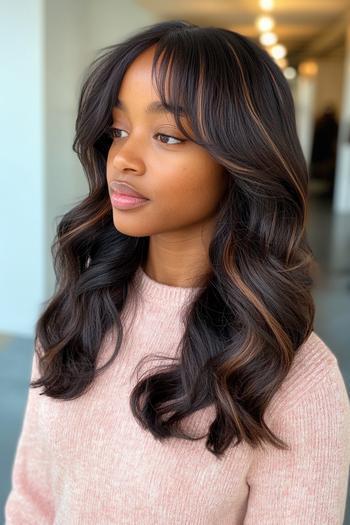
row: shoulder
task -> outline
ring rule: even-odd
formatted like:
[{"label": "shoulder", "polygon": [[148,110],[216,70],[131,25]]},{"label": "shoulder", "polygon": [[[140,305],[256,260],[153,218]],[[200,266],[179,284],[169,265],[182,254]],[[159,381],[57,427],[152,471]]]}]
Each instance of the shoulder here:
[{"label": "shoulder", "polygon": [[335,354],[316,332],[312,331],[310,335],[299,348],[296,353],[291,369],[273,398],[266,411],[266,419],[271,421],[285,412],[300,407],[306,403],[310,403],[312,398],[314,403],[319,405],[319,409],[324,409],[326,404],[339,410],[350,411],[350,403],[346,385]]},{"label": "shoulder", "polygon": [[[339,467],[340,463],[346,469],[350,464],[350,400],[346,385],[336,357],[327,344],[313,331],[309,337],[298,350],[290,371],[272,400],[264,415],[264,421],[272,432],[276,434],[290,446],[293,456],[304,455],[306,463],[310,460],[311,455],[315,455],[317,461],[333,461]],[[274,452],[279,458],[284,452]]]},{"label": "shoulder", "polygon": [[343,524],[350,460],[350,403],[343,377],[339,368],[337,359],[326,343],[313,331],[306,341],[298,349],[290,371],[272,400],[268,418],[263,417],[268,428],[287,445],[287,449],[277,449],[270,442],[252,453],[246,477],[249,488],[249,499],[244,524],[311,523]]}]

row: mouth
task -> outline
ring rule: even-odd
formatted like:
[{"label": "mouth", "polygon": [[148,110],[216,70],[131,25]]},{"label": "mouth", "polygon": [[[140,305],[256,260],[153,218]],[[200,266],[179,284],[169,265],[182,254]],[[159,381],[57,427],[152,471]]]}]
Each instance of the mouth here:
[{"label": "mouth", "polygon": [[149,199],[142,197],[124,194],[117,192],[113,192],[111,196],[111,200],[112,206],[121,209],[129,209],[138,207],[150,202]]}]

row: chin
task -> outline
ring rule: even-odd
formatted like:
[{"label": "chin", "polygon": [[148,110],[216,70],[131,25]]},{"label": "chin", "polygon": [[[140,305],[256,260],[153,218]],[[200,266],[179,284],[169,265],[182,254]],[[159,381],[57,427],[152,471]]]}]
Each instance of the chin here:
[{"label": "chin", "polygon": [[120,210],[115,211],[113,214],[113,222],[116,229],[121,233],[128,236],[133,237],[143,237],[148,236],[151,234],[142,226],[142,222],[138,219],[134,225],[130,223],[125,223],[128,222],[116,217],[116,213]]}]

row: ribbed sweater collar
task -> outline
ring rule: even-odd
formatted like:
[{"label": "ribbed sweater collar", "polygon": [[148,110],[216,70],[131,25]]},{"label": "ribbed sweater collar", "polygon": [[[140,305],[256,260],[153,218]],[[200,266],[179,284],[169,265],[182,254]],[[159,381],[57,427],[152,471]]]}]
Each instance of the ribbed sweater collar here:
[{"label": "ribbed sweater collar", "polygon": [[164,305],[175,305],[180,306],[192,298],[203,287],[181,287],[164,284],[154,280],[139,266],[134,276],[134,281],[138,294],[147,301],[156,302]]}]

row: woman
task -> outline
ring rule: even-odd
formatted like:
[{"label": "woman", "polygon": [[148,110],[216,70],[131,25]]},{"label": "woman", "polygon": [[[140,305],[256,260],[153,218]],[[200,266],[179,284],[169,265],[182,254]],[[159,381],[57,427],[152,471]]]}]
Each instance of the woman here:
[{"label": "woman", "polygon": [[[56,290],[37,323],[31,387],[44,387],[40,395],[31,388],[13,469],[13,485],[6,504],[7,524],[187,524],[224,525],[341,524],[344,516],[350,453],[350,408],[346,388],[334,354],[313,330],[314,306],[311,293],[313,261],[306,235],[308,173],[296,132],[294,106],[286,79],[268,54],[250,39],[231,31],[213,27],[201,28],[180,19],[151,25],[109,49],[92,63],[82,86],[73,147],[85,169],[90,194],[60,220],[55,243]],[[137,374],[144,363],[159,360],[154,365]]]}]

